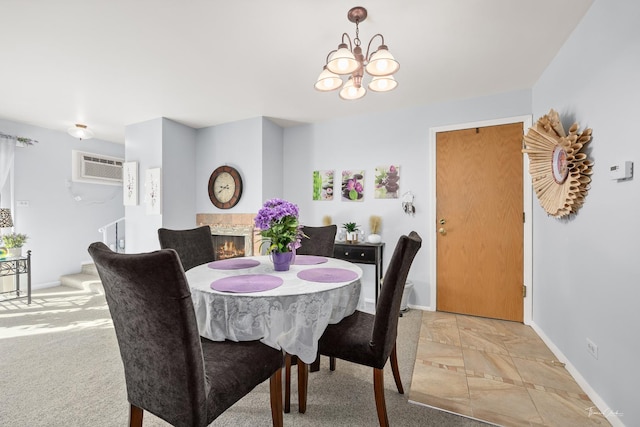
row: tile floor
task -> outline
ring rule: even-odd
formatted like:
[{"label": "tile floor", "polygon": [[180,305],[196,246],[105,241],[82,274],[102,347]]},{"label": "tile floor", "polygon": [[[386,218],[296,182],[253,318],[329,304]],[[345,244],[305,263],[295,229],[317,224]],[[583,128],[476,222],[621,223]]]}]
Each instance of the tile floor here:
[{"label": "tile floor", "polygon": [[560,362],[531,328],[520,323],[440,312],[424,312],[409,400],[502,426],[606,426],[610,425]]}]

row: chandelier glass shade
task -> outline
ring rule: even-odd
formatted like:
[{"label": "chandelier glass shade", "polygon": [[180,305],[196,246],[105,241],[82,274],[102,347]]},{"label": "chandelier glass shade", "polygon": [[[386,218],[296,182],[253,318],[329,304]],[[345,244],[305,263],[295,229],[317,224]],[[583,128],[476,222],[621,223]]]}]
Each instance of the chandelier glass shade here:
[{"label": "chandelier glass shade", "polygon": [[320,91],[331,91],[336,89],[342,86],[343,82],[339,75],[336,74],[327,69],[327,66],[325,66],[322,72],[316,81],[315,88]]},{"label": "chandelier glass shade", "polygon": [[[393,90],[398,84],[392,75],[398,71],[399,65],[384,43],[384,37],[380,34],[374,35],[369,42],[366,54],[362,54],[361,42],[359,38],[359,23],[365,20],[368,12],[362,7],[354,7],[347,14],[348,20],[356,24],[356,35],[353,42],[347,33],[343,33],[341,42],[336,50],[330,52],[327,56],[326,64],[316,81],[315,88],[320,91],[327,92],[339,89],[339,97],[346,100],[353,100],[361,98],[367,93],[362,83],[365,70],[372,79],[368,86],[371,91],[378,92],[385,92]],[[370,53],[371,44],[377,37],[381,38],[381,43],[376,50]],[[344,84],[341,76],[349,76]]]},{"label": "chandelier glass shade", "polygon": [[397,86],[397,82],[392,75],[387,76],[377,76],[372,79],[368,86],[369,89],[376,92],[386,92],[392,90]]}]

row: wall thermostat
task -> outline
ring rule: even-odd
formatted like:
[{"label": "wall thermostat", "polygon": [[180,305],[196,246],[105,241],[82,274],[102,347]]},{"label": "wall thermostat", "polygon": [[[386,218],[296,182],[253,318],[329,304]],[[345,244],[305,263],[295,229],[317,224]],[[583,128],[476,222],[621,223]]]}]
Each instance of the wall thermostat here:
[{"label": "wall thermostat", "polygon": [[610,166],[609,174],[611,179],[616,180],[623,180],[631,178],[633,175],[633,161],[625,161]]}]

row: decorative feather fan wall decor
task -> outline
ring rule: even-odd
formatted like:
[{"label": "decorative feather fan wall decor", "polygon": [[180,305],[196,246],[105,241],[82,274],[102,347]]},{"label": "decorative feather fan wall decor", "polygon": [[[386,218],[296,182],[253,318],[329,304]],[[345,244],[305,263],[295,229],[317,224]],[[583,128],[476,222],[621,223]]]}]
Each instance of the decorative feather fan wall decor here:
[{"label": "decorative feather fan wall decor", "polygon": [[530,160],[529,172],[532,178],[532,184],[536,195],[541,205],[548,214],[554,217],[559,218],[575,213],[584,203],[591,179],[593,162],[589,160],[583,150],[591,139],[592,130],[588,128],[580,133],[578,124],[574,123],[570,128],[567,136],[557,113],[552,108],[549,113],[540,118],[529,130],[524,138],[524,147],[523,152],[527,154]]}]

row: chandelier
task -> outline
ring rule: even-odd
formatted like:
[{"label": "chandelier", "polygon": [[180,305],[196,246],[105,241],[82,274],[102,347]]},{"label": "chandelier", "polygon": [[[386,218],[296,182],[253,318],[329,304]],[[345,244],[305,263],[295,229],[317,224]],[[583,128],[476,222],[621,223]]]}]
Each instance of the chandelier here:
[{"label": "chandelier", "polygon": [[[347,15],[349,21],[356,24],[356,34],[353,42],[347,33],[343,33],[342,40],[337,49],[330,52],[327,56],[326,63],[315,84],[316,89],[323,92],[327,92],[342,88],[338,94],[342,99],[353,100],[361,98],[366,94],[366,89],[361,85],[365,70],[372,78],[368,85],[369,89],[375,92],[387,92],[392,90],[398,85],[393,75],[399,68],[399,64],[393,57],[384,43],[384,37],[379,33],[373,36],[369,41],[366,53],[363,56],[359,34],[359,24],[367,18],[367,10],[361,6],[350,9]],[[376,50],[370,53],[371,44],[377,37],[381,38],[381,43]],[[349,76],[344,85],[341,76]]]}]

